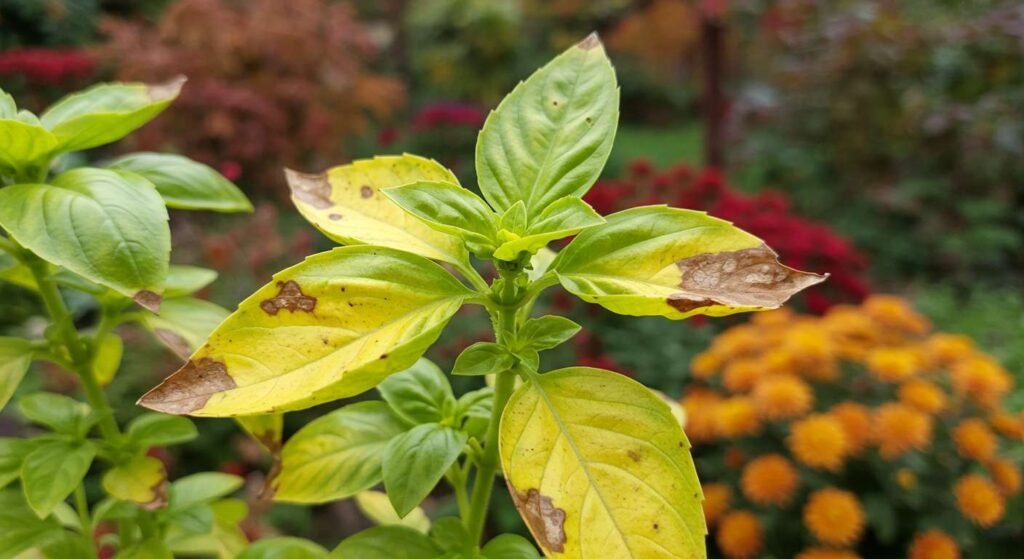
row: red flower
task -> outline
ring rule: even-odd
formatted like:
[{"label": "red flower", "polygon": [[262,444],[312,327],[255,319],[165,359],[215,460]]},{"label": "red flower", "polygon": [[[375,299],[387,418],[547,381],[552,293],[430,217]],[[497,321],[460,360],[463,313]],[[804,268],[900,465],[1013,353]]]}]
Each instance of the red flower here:
[{"label": "red flower", "polygon": [[21,75],[30,81],[42,84],[57,84],[69,78],[79,78],[91,76],[95,68],[95,61],[84,51],[69,49],[19,48],[0,52],[0,75]]}]

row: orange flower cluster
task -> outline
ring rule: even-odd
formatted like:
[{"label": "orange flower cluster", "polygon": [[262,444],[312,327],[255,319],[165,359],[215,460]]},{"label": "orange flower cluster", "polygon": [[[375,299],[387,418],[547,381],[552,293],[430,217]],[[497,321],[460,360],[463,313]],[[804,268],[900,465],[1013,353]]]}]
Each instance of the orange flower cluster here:
[{"label": "orange flower cluster", "polygon": [[[720,551],[730,559],[768,555],[792,555],[794,551],[773,550],[763,535],[765,527],[798,516],[806,530],[808,546],[796,556],[802,559],[846,559],[859,557],[856,548],[871,524],[866,517],[879,507],[863,501],[865,493],[904,495],[891,506],[915,506],[913,518],[956,507],[965,526],[987,529],[1005,520],[1006,499],[1022,491],[1022,466],[1010,458],[1024,441],[1024,415],[1003,410],[1002,400],[1013,388],[1013,376],[965,336],[931,332],[931,325],[904,300],[890,296],[872,296],[860,306],[836,306],[823,317],[802,316],[785,309],[756,314],[749,323],[727,329],[691,364],[696,381],[681,400],[688,417],[686,430],[704,464],[705,514]],[[906,525],[896,554],[916,558],[959,559],[961,551],[955,539],[923,522],[918,531]],[[876,476],[875,484],[864,486],[864,475]]]}]

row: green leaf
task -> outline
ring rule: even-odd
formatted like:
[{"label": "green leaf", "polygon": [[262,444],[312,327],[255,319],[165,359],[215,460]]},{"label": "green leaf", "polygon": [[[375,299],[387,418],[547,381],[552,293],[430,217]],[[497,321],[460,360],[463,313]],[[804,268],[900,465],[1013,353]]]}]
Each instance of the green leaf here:
[{"label": "green leaf", "polygon": [[153,186],[140,176],[99,169],[79,168],[60,174],[51,185],[31,184],[14,185],[0,190],[0,225],[22,245],[46,260],[134,299],[151,310],[157,309],[168,268],[170,241],[167,212]]},{"label": "green leaf", "polygon": [[426,359],[422,358],[405,371],[390,376],[377,387],[383,398],[397,415],[413,425],[441,421],[454,409],[455,399],[450,385],[444,373],[434,364]]},{"label": "green leaf", "polygon": [[542,375],[533,374],[512,396],[502,416],[499,441],[502,469],[517,509],[546,554],[582,558],[704,558],[706,529],[701,504],[701,492],[685,435],[667,405],[648,388],[618,373],[575,366]]},{"label": "green leaf", "polygon": [[559,56],[516,87],[489,116],[480,134],[476,149],[476,168],[481,190],[492,207],[503,212],[518,201],[524,201],[529,216],[536,216],[555,201],[565,196],[581,197],[597,179],[612,148],[618,119],[619,94],[613,69],[596,35],[591,35]]},{"label": "green leaf", "polygon": [[107,385],[115,376],[120,366],[123,354],[123,342],[120,337],[115,334],[109,334],[104,336],[101,342],[95,347],[92,365],[94,374],[101,385]]},{"label": "green leaf", "polygon": [[438,424],[425,424],[417,426],[392,440],[384,452],[383,467],[383,475],[385,490],[399,515],[403,517],[424,500],[459,456],[467,440],[466,434]]},{"label": "green leaf", "polygon": [[356,246],[339,248],[307,258],[304,262],[276,274],[272,282],[241,303],[238,310],[216,329],[185,366],[139,400],[142,405],[158,411],[201,416],[232,416],[300,409],[367,391],[391,374],[410,367],[423,354],[471,292],[441,266],[415,254],[380,247]]},{"label": "green leaf", "polygon": [[147,449],[151,447],[162,447],[185,443],[195,439],[199,435],[195,426],[188,418],[159,414],[147,413],[139,416],[130,422],[127,429],[127,436],[129,441],[141,449]]},{"label": "green leaf", "polygon": [[241,190],[215,170],[209,166],[179,155],[144,152],[130,154],[116,159],[108,164],[110,168],[128,171],[143,176],[152,183],[163,198],[168,207],[189,210],[208,210],[222,212],[251,212],[253,207]]},{"label": "green leaf", "polygon": [[40,520],[28,506],[21,491],[12,490],[0,491],[0,559],[11,559],[16,557],[21,553],[26,550],[49,543],[61,535],[64,531],[56,517],[50,517]]},{"label": "green leaf", "polygon": [[485,545],[481,551],[483,556],[487,559],[539,559],[540,556],[533,544],[521,536],[514,534],[502,534],[492,539]]},{"label": "green leaf", "polygon": [[52,441],[38,447],[28,454],[21,467],[21,479],[27,502],[39,518],[45,518],[81,483],[87,472],[95,455],[95,447],[88,441],[75,442],[59,441]]},{"label": "green leaf", "polygon": [[495,258],[508,261],[515,261],[522,251],[533,254],[553,241],[577,234],[584,229],[604,223],[604,219],[585,202],[577,197],[565,197],[553,203],[543,210],[538,218],[531,222],[524,236],[510,235],[511,239],[503,243],[494,253]]},{"label": "green leaf", "polygon": [[185,80],[182,76],[165,83],[149,85],[136,83],[125,84],[117,83],[97,85],[78,93],[70,94],[49,107],[40,117],[41,123],[55,135],[60,142],[59,151],[77,151],[110,143],[122,138],[158,115],[176,98]]},{"label": "green leaf", "polygon": [[217,271],[199,267],[183,265],[170,265],[166,279],[164,295],[169,298],[190,295],[212,283],[218,276]]},{"label": "green leaf", "polygon": [[164,542],[158,538],[153,537],[131,546],[123,550],[117,555],[117,559],[174,559],[170,550]]},{"label": "green leaf", "polygon": [[521,236],[526,233],[528,224],[528,217],[525,203],[521,200],[519,200],[505,211],[502,215],[499,222],[499,228],[517,235]]},{"label": "green leaf", "polygon": [[399,517],[386,494],[379,491],[361,491],[355,495],[355,501],[360,511],[370,520],[378,525],[401,525],[409,527],[426,534],[431,526],[431,521],[422,508],[417,507],[403,518]]},{"label": "green leaf", "polygon": [[489,255],[495,244],[498,218],[482,199],[475,194],[459,185],[447,182],[433,181],[419,181],[407,185],[389,188],[382,191],[387,197],[404,210],[418,218],[434,230],[463,238],[474,253]]},{"label": "green leaf", "polygon": [[464,349],[457,358],[452,371],[452,375],[469,376],[479,376],[493,374],[511,369],[516,364],[516,358],[503,346],[490,342],[477,342]]},{"label": "green leaf", "polygon": [[13,284],[32,291],[38,291],[38,287],[31,270],[12,256],[4,252],[0,252],[0,280]]},{"label": "green leaf", "polygon": [[759,239],[726,222],[695,211],[656,206],[645,206],[619,212],[608,217],[606,224],[584,230],[560,253],[551,267],[565,288],[585,301],[596,303],[616,313],[637,316],[655,315],[679,320],[697,314],[721,316],[735,313],[776,308],[798,291],[823,281],[824,277],[788,268],[779,263],[777,255]]},{"label": "green leaf", "polygon": [[168,505],[170,509],[181,510],[199,504],[207,503],[237,491],[244,484],[244,479],[238,476],[215,472],[202,472],[181,478],[172,483],[168,491]]},{"label": "green leaf", "polygon": [[567,341],[580,331],[581,326],[570,319],[558,316],[549,315],[527,320],[517,334],[517,346],[521,348],[528,348],[536,350],[543,350],[553,348]]},{"label": "green leaf", "polygon": [[248,513],[248,509],[244,502],[237,499],[224,499],[202,507],[209,511],[212,519],[208,528],[197,534],[181,530],[180,525],[168,525],[165,540],[173,552],[185,556],[214,556],[220,559],[236,559],[249,543],[245,533],[240,529],[239,525]]},{"label": "green leaf", "polygon": [[470,417],[489,418],[491,415],[491,411],[493,403],[493,388],[489,387],[485,387],[477,390],[468,392],[464,394],[458,399],[456,408],[458,417]]},{"label": "green leaf", "polygon": [[28,340],[11,337],[0,337],[0,412],[5,407],[24,377],[31,363],[33,352],[31,344]]},{"label": "green leaf", "polygon": [[369,528],[346,539],[328,555],[330,559],[434,559],[440,555],[441,551],[429,537],[411,528],[395,525]]},{"label": "green leaf", "polygon": [[230,315],[228,311],[211,302],[190,297],[174,297],[162,301],[159,315],[148,314],[141,317],[141,323],[163,344],[182,359],[186,359],[195,351],[200,348],[213,331]]},{"label": "green leaf", "polygon": [[48,159],[58,147],[59,143],[57,137],[42,127],[18,120],[11,116],[0,119],[0,170],[7,174],[17,173],[38,174],[43,171]]},{"label": "green leaf", "polygon": [[7,438],[0,438],[0,489],[2,489],[12,482],[20,477],[21,468],[26,456],[45,441],[41,439]]},{"label": "green leaf", "polygon": [[300,213],[327,236],[339,243],[350,245],[368,244],[398,249],[454,264],[468,263],[468,256],[461,240],[457,237],[436,231],[400,208],[379,191],[383,189],[419,181],[437,181],[458,183],[457,178],[446,168],[432,160],[406,154],[401,156],[388,156],[356,161],[348,165],[336,167],[317,175],[286,171],[286,177],[292,192],[292,199]]},{"label": "green leaf", "polygon": [[64,395],[47,392],[36,392],[20,398],[17,405],[20,413],[28,420],[46,426],[55,431],[77,437],[84,437],[88,431],[95,423],[97,419],[88,405]]},{"label": "green leaf", "polygon": [[16,117],[18,110],[14,98],[4,90],[0,88],[0,119],[12,119]]},{"label": "green leaf", "polygon": [[247,433],[270,453],[275,456],[281,451],[283,434],[283,413],[237,416],[235,419]]},{"label": "green leaf", "polygon": [[277,478],[274,500],[302,503],[322,503],[352,496],[377,484],[382,480],[381,463],[385,448],[392,439],[405,431],[405,425],[384,402],[371,401],[352,404],[316,419],[302,428],[285,443],[281,455],[281,471]]},{"label": "green leaf", "polygon": [[144,455],[137,455],[128,460],[118,462],[110,469],[106,471],[102,479],[102,486],[109,495],[118,499],[135,503],[148,510],[159,508],[166,504],[166,491],[167,475],[163,463],[158,459]]},{"label": "green leaf", "polygon": [[464,524],[459,518],[453,517],[443,517],[435,520],[429,532],[430,537],[442,551],[449,552],[462,552],[471,551],[476,545],[466,529]]},{"label": "green leaf", "polygon": [[237,559],[321,559],[327,557],[327,551],[322,547],[310,541],[299,538],[289,537],[276,537],[255,542],[239,555]]}]

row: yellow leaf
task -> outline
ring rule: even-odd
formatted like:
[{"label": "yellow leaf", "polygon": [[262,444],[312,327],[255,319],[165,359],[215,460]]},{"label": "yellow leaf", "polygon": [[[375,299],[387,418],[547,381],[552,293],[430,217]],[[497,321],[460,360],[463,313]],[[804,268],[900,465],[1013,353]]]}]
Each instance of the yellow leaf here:
[{"label": "yellow leaf", "polygon": [[457,178],[446,168],[432,160],[408,154],[400,156],[382,156],[332,168],[323,174],[307,174],[289,170],[285,174],[292,192],[292,200],[302,215],[331,239],[346,245],[370,244],[408,251],[436,260],[459,264],[467,262],[467,252],[459,238],[433,229],[392,202],[381,190],[420,181],[440,181],[458,184]]},{"label": "yellow leaf", "polygon": [[576,367],[535,375],[514,393],[503,415],[500,428],[500,454],[506,481],[517,507],[547,557],[585,559],[705,558],[705,526],[701,505],[702,495],[684,433],[667,405],[649,389],[621,375],[604,370]]},{"label": "yellow leaf", "polygon": [[167,478],[163,463],[159,460],[149,456],[139,455],[124,463],[120,463],[105,473],[102,480],[102,486],[107,493],[118,499],[133,502],[141,505],[149,511],[166,505],[166,488]]},{"label": "yellow leaf", "polygon": [[161,412],[202,416],[239,416],[294,410],[365,392],[391,374],[408,368],[424,353],[471,292],[438,264],[416,255],[382,247],[358,246],[337,248],[314,256],[275,275],[273,281],[242,302],[237,310],[214,331],[208,340],[181,369],[140,399],[140,404]]},{"label": "yellow leaf", "polygon": [[398,515],[386,494],[379,491],[364,491],[355,495],[355,500],[358,507],[363,514],[377,525],[403,525],[425,534],[429,531],[431,523],[429,518],[421,507],[416,507],[407,515],[403,518]]}]

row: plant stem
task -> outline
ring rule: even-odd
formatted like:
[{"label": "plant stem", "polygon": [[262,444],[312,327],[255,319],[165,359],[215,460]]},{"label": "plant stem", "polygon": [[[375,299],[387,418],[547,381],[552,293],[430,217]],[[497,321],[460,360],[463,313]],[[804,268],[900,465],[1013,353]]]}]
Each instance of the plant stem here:
[{"label": "plant stem", "polygon": [[93,537],[92,522],[90,516],[88,503],[84,485],[80,484],[75,489],[74,493],[75,507],[79,516],[83,537],[89,542],[89,547],[92,557],[96,557],[95,543]]}]

